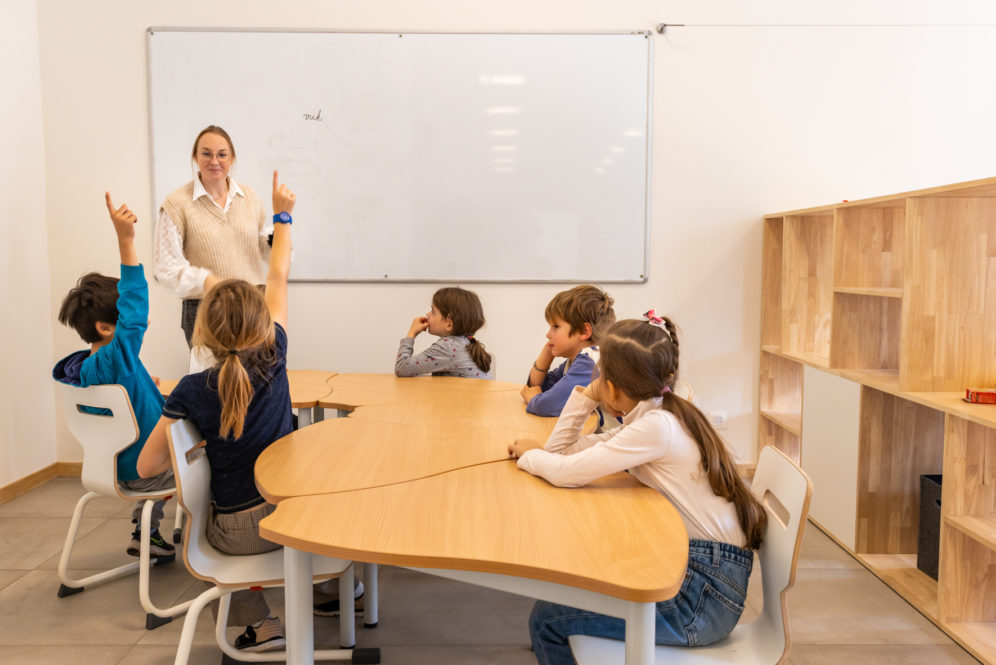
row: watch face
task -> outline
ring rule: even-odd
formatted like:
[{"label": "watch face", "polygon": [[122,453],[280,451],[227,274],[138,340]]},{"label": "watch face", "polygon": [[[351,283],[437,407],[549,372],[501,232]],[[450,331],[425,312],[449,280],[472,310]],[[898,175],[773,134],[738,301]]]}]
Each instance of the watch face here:
[{"label": "watch face", "polygon": [[284,222],[289,222],[291,219],[291,215],[286,212],[281,212],[278,216],[280,220]]}]

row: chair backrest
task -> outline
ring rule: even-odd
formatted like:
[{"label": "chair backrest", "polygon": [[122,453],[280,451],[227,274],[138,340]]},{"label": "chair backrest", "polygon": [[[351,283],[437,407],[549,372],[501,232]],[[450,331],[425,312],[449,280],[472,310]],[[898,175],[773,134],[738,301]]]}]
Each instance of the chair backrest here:
[{"label": "chair backrest", "polygon": [[787,592],[794,584],[798,560],[812,493],[812,481],[805,472],[782,452],[770,445],[761,450],[751,489],[768,511],[768,521],[762,544],[758,551],[761,566],[764,603],[762,613],[756,620],[745,626],[744,630],[753,633],[751,641],[775,651],[765,662],[781,663],[790,649],[790,638],[787,610]]},{"label": "chair backrest", "polygon": [[184,559],[189,570],[194,576],[207,581],[217,582],[211,574],[210,558],[205,552],[218,554],[206,540],[206,528],[211,498],[210,482],[211,472],[205,449],[202,445],[203,439],[196,427],[188,418],[174,422],[168,429],[167,434],[179,500],[188,517],[183,536]]},{"label": "chair backrest", "polygon": [[192,575],[205,581],[221,586],[245,586],[249,584],[269,585],[282,582],[283,576],[282,551],[276,550],[262,554],[243,556],[231,555],[215,549],[207,539],[207,522],[210,515],[211,493],[211,471],[205,448],[201,445],[203,438],[193,423],[188,418],[174,422],[167,430],[167,434],[176,482],[179,503],[187,513],[188,517],[183,537],[183,555],[185,564]]},{"label": "chair backrest", "polygon": [[88,490],[111,496],[119,495],[116,474],[116,458],[118,453],[137,441],[140,431],[127,392],[123,386],[115,384],[95,385],[83,388],[57,382],[57,389],[69,429],[83,448],[82,484]]}]

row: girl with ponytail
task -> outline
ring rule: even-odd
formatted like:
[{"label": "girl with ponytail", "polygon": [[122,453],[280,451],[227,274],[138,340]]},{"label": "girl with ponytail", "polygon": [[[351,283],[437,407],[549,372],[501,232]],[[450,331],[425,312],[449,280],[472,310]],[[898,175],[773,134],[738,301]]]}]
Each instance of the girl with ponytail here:
[{"label": "girl with ponytail", "polygon": [[[207,370],[183,377],[166,400],[162,416],[138,459],[139,474],[146,478],[170,467],[166,429],[178,419],[190,418],[205,439],[206,454],[211,468],[212,505],[207,528],[207,540],[217,549],[228,554],[256,554],[276,549],[280,546],[259,537],[258,522],[274,510],[257,491],[252,468],[261,452],[276,440],[292,431],[292,412],[286,369],[287,339],[287,283],[290,265],[292,212],[297,197],[273,175],[274,233],[265,291],[243,280],[230,279],[215,283],[205,295],[198,310],[193,333],[194,343],[207,347],[215,364]],[[280,621],[271,615],[262,593],[247,590],[233,593],[228,625],[246,625],[246,631],[236,639],[236,647],[250,651],[266,651],[282,647],[285,642]]]},{"label": "girl with ponytail", "polygon": [[[437,290],[433,296],[430,310],[426,316],[415,317],[405,338],[401,340],[396,360],[395,374],[400,377],[407,377],[429,374],[436,376],[455,376],[469,378],[494,379],[493,356],[486,351],[483,343],[474,336],[485,323],[482,305],[478,297],[474,292],[457,287],[446,287]],[[414,338],[424,330],[441,338],[419,355],[414,355]]]},{"label": "girl with ponytail", "polygon": [[[621,320],[610,327],[601,341],[600,376],[586,388],[575,387],[545,447],[532,440],[518,440],[508,447],[520,468],[561,487],[581,487],[600,477],[623,470],[667,497],[681,515],[690,539],[686,580],[676,598],[657,604],[656,644],[695,646],[709,644],[725,637],[736,625],[743,610],[755,550],[760,546],[767,518],[765,511],[741,478],[725,444],[699,409],[673,392],[678,372],[678,335],[671,320],[650,310],[642,319]],[[625,639],[624,620],[541,601],[535,604],[529,621],[532,644],[540,665],[571,665],[574,661],[567,640],[570,635],[579,634]],[[623,420],[623,426],[605,433],[583,435],[583,426],[589,415],[599,406]]]}]

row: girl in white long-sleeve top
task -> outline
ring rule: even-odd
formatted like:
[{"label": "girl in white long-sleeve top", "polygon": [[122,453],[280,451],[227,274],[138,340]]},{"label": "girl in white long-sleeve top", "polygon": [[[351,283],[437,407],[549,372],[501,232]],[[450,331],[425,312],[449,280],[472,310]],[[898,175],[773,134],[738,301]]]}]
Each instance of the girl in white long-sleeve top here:
[{"label": "girl in white long-sleeve top", "polygon": [[[561,487],[581,487],[602,476],[625,470],[669,499],[681,515],[689,535],[689,556],[685,582],[675,599],[657,603],[656,644],[696,646],[712,643],[726,636],[738,622],[744,606],[755,549],[759,548],[767,517],[762,506],[746,486],[722,440],[699,409],[673,392],[678,370],[678,338],[673,322],[650,311],[640,320],[623,320],[610,327],[601,343],[600,377],[585,388],[576,387],[544,447],[532,440],[518,440],[508,447],[520,468]],[[574,664],[567,638],[579,634],[625,639],[625,622],[621,619],[540,601],[534,607],[529,621],[532,644],[540,665]],[[622,426],[606,433],[582,434],[585,419],[598,407],[622,418]]]}]

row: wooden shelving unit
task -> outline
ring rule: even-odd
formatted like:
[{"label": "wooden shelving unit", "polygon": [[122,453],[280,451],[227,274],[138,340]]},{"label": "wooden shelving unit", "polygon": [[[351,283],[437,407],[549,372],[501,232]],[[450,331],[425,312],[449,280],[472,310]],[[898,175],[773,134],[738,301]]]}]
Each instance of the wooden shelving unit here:
[{"label": "wooden shelving unit", "polygon": [[[961,398],[966,387],[996,386],[996,283],[990,267],[996,260],[996,177],[877,198],[767,215],[763,225],[759,446],[773,445],[788,453],[828,481],[813,487],[823,500],[814,502],[812,520],[918,609],[983,662],[996,665],[996,406],[966,404]],[[938,580],[918,569],[919,475],[943,473]],[[806,386],[812,383],[814,401],[805,402]]]}]

